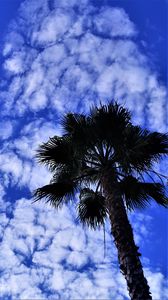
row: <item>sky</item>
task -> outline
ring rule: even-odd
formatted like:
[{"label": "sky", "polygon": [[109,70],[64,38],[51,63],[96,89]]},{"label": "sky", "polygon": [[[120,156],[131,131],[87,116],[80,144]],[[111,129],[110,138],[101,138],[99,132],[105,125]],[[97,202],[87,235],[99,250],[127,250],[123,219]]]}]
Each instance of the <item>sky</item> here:
[{"label": "sky", "polygon": [[[49,183],[51,175],[45,167],[38,165],[34,158],[38,145],[55,135],[61,135],[60,119],[62,115],[68,112],[88,113],[91,104],[106,103],[114,98],[131,110],[133,123],[154,131],[167,132],[167,1],[145,0],[104,0],[100,1],[80,0],[0,0],[0,167],[0,242],[0,299],[106,299],[129,300],[125,281],[119,271],[116,252],[110,232],[109,222],[106,226],[106,254],[104,258],[103,230],[92,231],[81,226],[76,220],[75,208],[68,205],[57,211],[43,202],[32,203],[32,190]],[[154,300],[168,300],[167,228],[168,230],[167,212],[162,208],[153,204],[144,211],[138,210],[130,214],[129,218],[134,230],[135,240],[140,247],[144,271],[150,285]],[[164,159],[155,169],[166,175],[168,162]]]}]

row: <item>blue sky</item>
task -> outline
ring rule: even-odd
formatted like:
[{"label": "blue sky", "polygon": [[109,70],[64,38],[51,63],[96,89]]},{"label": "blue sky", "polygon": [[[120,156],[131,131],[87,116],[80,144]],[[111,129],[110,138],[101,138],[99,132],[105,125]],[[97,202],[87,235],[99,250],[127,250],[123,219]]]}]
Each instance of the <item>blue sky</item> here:
[{"label": "blue sky", "polygon": [[[149,129],[163,132],[167,132],[167,71],[166,20],[167,2],[153,0],[147,1],[101,1],[75,0],[29,0],[25,1],[11,0],[0,0],[0,99],[1,103],[0,134],[0,196],[1,226],[0,235],[1,242],[0,251],[0,298],[5,299],[83,299],[106,299],[127,300],[128,296],[124,279],[118,270],[117,255],[110,235],[109,224],[106,225],[106,255],[104,259],[103,240],[103,230],[95,232],[83,229],[75,220],[75,208],[67,206],[58,212],[44,203],[32,203],[31,192],[36,188],[49,182],[51,176],[45,168],[37,164],[33,157],[39,144],[46,141],[52,136],[61,134],[59,121],[62,114],[70,111],[87,113],[93,103],[106,102],[114,98],[131,110],[133,122]],[[150,285],[154,300],[168,299],[168,289],[166,283],[168,274],[167,263],[167,211],[157,206],[153,205],[144,211],[136,211],[129,216],[134,229],[135,239],[140,248],[145,273]],[[166,175],[167,162],[165,159],[156,169]]]}]

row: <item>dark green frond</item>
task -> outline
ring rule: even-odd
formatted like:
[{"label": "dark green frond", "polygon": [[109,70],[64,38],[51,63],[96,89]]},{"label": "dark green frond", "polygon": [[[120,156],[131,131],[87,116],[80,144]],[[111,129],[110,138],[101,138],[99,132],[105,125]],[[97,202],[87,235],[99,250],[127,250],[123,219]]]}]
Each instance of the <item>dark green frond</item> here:
[{"label": "dark green frond", "polygon": [[105,198],[99,193],[97,193],[90,189],[86,188],[85,187],[82,191],[81,189],[80,197],[80,201],[78,207],[78,217],[81,222],[85,225],[86,225],[94,229],[104,224],[107,214],[105,204]]},{"label": "dark green frond", "polygon": [[54,175],[53,173],[53,178],[51,179],[51,183],[62,182],[68,182],[69,180],[73,180],[73,177],[74,179],[77,173],[77,171],[69,168],[69,166],[63,165],[59,165],[61,166],[56,169]]},{"label": "dark green frond", "polygon": [[87,119],[85,115],[79,114],[77,114],[69,113],[65,115],[62,120],[62,125],[65,132],[65,134],[69,134],[71,135],[76,134],[83,130],[84,129],[82,128],[87,126]]},{"label": "dark green frond", "polygon": [[100,173],[99,169],[94,167],[92,168],[93,167],[84,166],[82,170],[81,168],[81,173],[82,179],[81,177],[81,182],[88,183],[93,183],[93,184],[97,182],[100,178]]},{"label": "dark green frond", "polygon": [[43,143],[39,148],[37,151],[37,155],[36,156],[39,162],[48,165],[52,171],[60,164],[67,164],[72,161],[73,157],[73,151],[72,146],[69,140],[65,137],[64,138],[62,137],[55,136],[55,137],[48,139],[50,140],[46,143]]},{"label": "dark green frond", "polygon": [[106,105],[102,105],[99,107],[93,107],[90,114],[93,119],[99,118],[100,120],[104,120],[104,118],[109,116],[109,118],[118,122],[120,121],[124,127],[128,125],[130,123],[131,117],[130,112],[118,103],[116,102],[112,103],[110,103]]},{"label": "dark green frond", "polygon": [[151,198],[155,200],[157,204],[162,205],[160,206],[168,207],[168,197],[167,197],[164,185],[163,185],[160,183],[142,183],[142,187],[144,190],[149,196]]},{"label": "dark green frond", "polygon": [[149,133],[147,137],[148,141],[147,149],[149,153],[152,153],[152,155],[156,155],[156,158],[160,158],[160,155],[164,154],[168,154],[168,134],[165,134],[157,132],[151,132],[153,133]]},{"label": "dark green frond", "polygon": [[70,182],[62,182],[52,183],[48,185],[46,185],[40,188],[36,189],[34,193],[34,197],[35,201],[38,201],[42,199],[42,198],[46,198],[46,202],[50,202],[51,205],[57,208],[61,206],[63,203],[68,202],[71,198],[75,197],[76,184],[72,183],[74,182],[68,181]]},{"label": "dark green frond", "polygon": [[149,183],[139,182],[135,177],[131,176],[127,176],[126,178],[119,183],[119,188],[125,199],[125,201],[127,208],[131,210],[137,208],[142,208],[146,207],[149,203],[151,198],[152,198],[159,204],[167,208],[168,204],[168,199],[166,195],[165,194],[165,189],[163,185],[159,183]]},{"label": "dark green frond", "polygon": [[123,142],[123,146],[117,150],[116,155],[116,160],[120,163],[124,170],[128,171],[132,168],[142,172],[151,168],[153,162],[161,158],[162,155],[168,153],[168,135],[155,132],[151,133],[147,130],[145,130],[137,126],[130,125],[125,129]]},{"label": "dark green frond", "polygon": [[65,115],[63,119],[62,120],[62,124],[64,132],[68,135],[71,136],[73,143],[73,145],[77,147],[78,150],[80,146],[80,151],[84,151],[86,147],[92,143],[92,138],[90,128],[89,118],[88,117],[81,114],[74,114],[68,113],[70,114]]},{"label": "dark green frond", "polygon": [[114,143],[121,143],[122,139],[122,132],[127,126],[130,122],[130,115],[129,111],[117,103],[110,103],[107,105],[103,105],[99,108],[96,107],[92,109],[89,116],[85,116],[81,114],[68,114],[63,118],[62,123],[65,134],[69,134],[78,145],[80,144],[84,147],[88,147],[92,145],[98,145],[103,141],[110,141]]},{"label": "dark green frond", "polygon": [[[131,122],[130,112],[119,104],[115,102],[105,105],[101,105],[92,109],[89,115],[70,113],[65,116],[62,121],[62,126],[65,134],[61,137],[55,136],[46,143],[42,144],[37,151],[37,157],[40,163],[47,165],[52,173],[53,177],[50,184],[36,190],[34,194],[36,201],[44,197],[53,205],[57,207],[72,196],[76,190],[78,184],[78,189],[91,184],[98,184],[97,190],[102,188],[101,184],[102,178],[106,172],[110,175],[111,184],[117,183],[120,191],[128,208],[133,209],[137,207],[145,207],[149,202],[152,197],[158,204],[168,207],[168,201],[164,191],[164,185],[157,183],[151,183],[139,182],[136,178],[130,175],[138,174],[143,178],[145,171],[150,177],[150,172],[154,172],[153,167],[153,163],[158,161],[161,157],[168,153],[168,135],[156,132],[152,133],[138,126],[134,126]],[[80,201],[78,209],[80,221],[94,228],[102,224],[106,215],[105,201],[102,195],[89,189],[82,189],[80,197]]]},{"label": "dark green frond", "polygon": [[92,126],[97,137],[97,139],[111,142],[112,144],[110,145],[116,146],[118,143],[121,144],[123,136],[122,134],[123,132],[130,122],[130,115],[129,111],[117,103],[110,103],[107,105],[103,105],[98,108],[98,107],[93,108],[91,111],[90,115]]}]

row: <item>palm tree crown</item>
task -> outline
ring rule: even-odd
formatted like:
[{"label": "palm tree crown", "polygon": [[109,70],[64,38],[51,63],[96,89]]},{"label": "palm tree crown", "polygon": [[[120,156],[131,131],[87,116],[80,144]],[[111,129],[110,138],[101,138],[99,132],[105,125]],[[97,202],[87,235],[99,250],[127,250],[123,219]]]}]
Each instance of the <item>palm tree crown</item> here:
[{"label": "palm tree crown", "polygon": [[[53,178],[50,184],[36,190],[35,195],[37,200],[45,197],[53,206],[58,207],[67,201],[74,198],[77,191],[80,191],[78,208],[79,218],[83,223],[95,228],[97,226],[103,224],[107,214],[104,202],[104,198],[101,185],[101,178],[105,169],[110,168],[115,175],[118,192],[122,194],[127,209],[144,208],[152,198],[159,204],[163,206],[168,206],[168,199],[165,194],[165,188],[162,182],[145,182],[143,175],[151,173],[153,164],[160,159],[163,155],[168,153],[168,135],[156,132],[152,132],[142,129],[138,126],[133,126],[130,120],[130,114],[127,110],[116,103],[110,104],[99,107],[93,108],[88,116],[80,114],[68,114],[63,118],[62,122],[64,133],[62,137],[55,136],[46,143],[42,144],[38,150],[37,157],[40,162],[47,165],[53,174]],[[95,190],[88,188],[90,184],[96,185]],[[112,175],[111,180],[114,180]]]},{"label": "palm tree crown", "polygon": [[[76,192],[79,192],[79,201],[77,205],[78,219],[85,225],[87,225],[94,229],[104,224],[106,218],[112,215],[111,208],[114,196],[107,201],[106,184],[104,184],[108,176],[108,182],[117,196],[116,201],[121,198],[124,206],[131,210],[138,208],[144,208],[153,199],[157,204],[167,207],[168,203],[164,185],[162,181],[156,182],[152,178],[153,166],[162,157],[168,153],[168,135],[156,132],[151,132],[138,126],[132,125],[130,112],[116,102],[98,107],[93,107],[88,115],[70,113],[65,115],[62,120],[63,135],[50,138],[48,142],[41,145],[38,150],[37,155],[39,162],[48,166],[53,175],[51,182],[47,185],[37,189],[34,194],[35,200],[44,198],[58,209],[64,203],[70,200],[74,201]],[[145,182],[147,178],[150,182]],[[152,298],[144,298],[143,300],[148,299]]]}]

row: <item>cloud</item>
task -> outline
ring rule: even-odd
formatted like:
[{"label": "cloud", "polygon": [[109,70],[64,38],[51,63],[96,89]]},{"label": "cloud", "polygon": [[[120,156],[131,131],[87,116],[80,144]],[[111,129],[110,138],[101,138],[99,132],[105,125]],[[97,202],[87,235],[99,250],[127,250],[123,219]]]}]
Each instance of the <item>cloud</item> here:
[{"label": "cloud", "polygon": [[[0,131],[1,144],[0,157],[1,180],[0,189],[1,231],[0,266],[2,274],[0,281],[2,298],[32,299],[56,299],[61,297],[65,299],[128,299],[125,281],[118,269],[117,254],[112,242],[109,224],[106,225],[106,255],[104,259],[103,236],[103,231],[96,231],[84,230],[75,218],[75,208],[66,206],[59,213],[44,203],[33,203],[29,196],[25,194],[25,189],[30,191],[49,182],[51,177],[47,169],[38,165],[34,158],[35,152],[39,145],[55,135],[61,135],[61,129],[59,125],[60,115],[68,111],[87,112],[92,103],[97,104],[101,100],[105,102],[113,98],[118,99],[128,107],[132,112],[134,122],[143,125],[147,123],[150,128],[165,131],[166,87],[159,82],[157,72],[150,69],[148,58],[137,43],[138,30],[126,12],[121,7],[95,7],[87,0],[76,1],[60,0],[55,1],[39,0],[29,0],[22,2],[17,19],[10,24],[3,48],[3,64],[5,75],[0,84],[0,96],[2,100]],[[152,270],[149,258],[144,256],[143,263],[154,298],[166,299],[166,287],[164,275],[158,270]],[[150,216],[139,214],[129,216],[134,229],[136,242],[143,247],[145,241],[150,240],[150,228],[152,220]],[[167,168],[165,163],[162,167]]]},{"label": "cloud", "polygon": [[[59,125],[57,128],[52,122],[46,122],[43,118],[35,121],[30,122],[27,124],[25,123],[18,134],[17,138],[12,137],[8,142],[4,142],[0,152],[0,168],[4,183],[6,187],[11,186],[26,187],[32,190],[41,185],[46,184],[50,180],[51,176],[47,169],[43,166],[38,165],[35,159],[35,154],[37,149],[42,142],[46,142],[48,139],[56,134],[59,135],[60,133]],[[12,123],[7,124],[11,129]]]},{"label": "cloud", "polygon": [[[106,227],[106,257],[103,256],[103,232],[87,230],[85,230],[79,225],[74,225],[74,209],[65,206],[58,212],[52,208],[41,203],[32,204],[30,199],[18,199],[13,208],[13,217],[10,218],[4,215],[4,222],[1,222],[1,229],[3,225],[3,239],[1,244],[0,259],[1,264],[0,267],[2,274],[0,281],[2,287],[1,294],[24,299],[24,297],[34,297],[42,299],[54,299],[55,294],[69,300],[69,297],[81,299],[109,299],[112,297],[115,299],[128,299],[128,295],[124,278],[118,271],[117,256],[116,251],[112,243],[109,226]],[[165,299],[166,291],[165,279],[161,273],[157,271],[151,271],[147,265],[145,272],[150,284],[154,299]],[[138,228],[149,219],[142,214],[137,214],[136,218]],[[142,240],[147,235],[142,230],[141,234]],[[25,282],[21,285],[17,284],[23,280]]]},{"label": "cloud", "polygon": [[16,74],[21,73],[23,69],[22,62],[22,60],[19,54],[18,55],[18,56],[11,57],[11,58],[6,60],[4,66],[5,69],[11,73]]},{"label": "cloud", "polygon": [[105,7],[100,10],[100,11],[93,19],[93,24],[95,27],[96,33],[101,34],[103,34],[107,37],[123,37],[121,36],[127,37],[131,37],[136,35],[136,31],[135,26],[130,20],[128,16],[124,10],[120,8],[113,8]]},{"label": "cloud", "polygon": [[9,138],[12,134],[13,129],[12,126],[11,122],[8,120],[3,120],[3,123],[1,120],[0,125],[0,138],[3,140],[5,140]]},{"label": "cloud", "polygon": [[166,118],[165,112],[166,98],[166,88],[158,79],[157,72],[150,69],[149,59],[136,42],[138,31],[126,12],[122,8],[105,6],[98,9],[85,1],[78,4],[75,0],[67,4],[67,1],[59,2],[38,1],[38,4],[31,0],[22,3],[18,19],[10,25],[10,33],[7,37],[4,46],[4,66],[12,80],[8,91],[3,91],[4,106],[3,113],[7,115],[15,114],[21,116],[27,113],[41,112],[49,107],[59,114],[68,110],[79,111],[87,111],[92,102],[100,100],[105,101],[113,99],[117,99],[128,106],[133,111],[133,118],[143,125],[147,121],[151,129],[165,130]]},{"label": "cloud", "polygon": [[72,21],[71,14],[65,13],[67,12],[63,10],[58,8],[55,12],[51,12],[49,16],[45,18],[40,27],[40,29],[38,32],[34,32],[32,36],[32,41],[41,45],[43,45],[55,43],[56,40],[61,40],[66,33],[72,25]]}]

